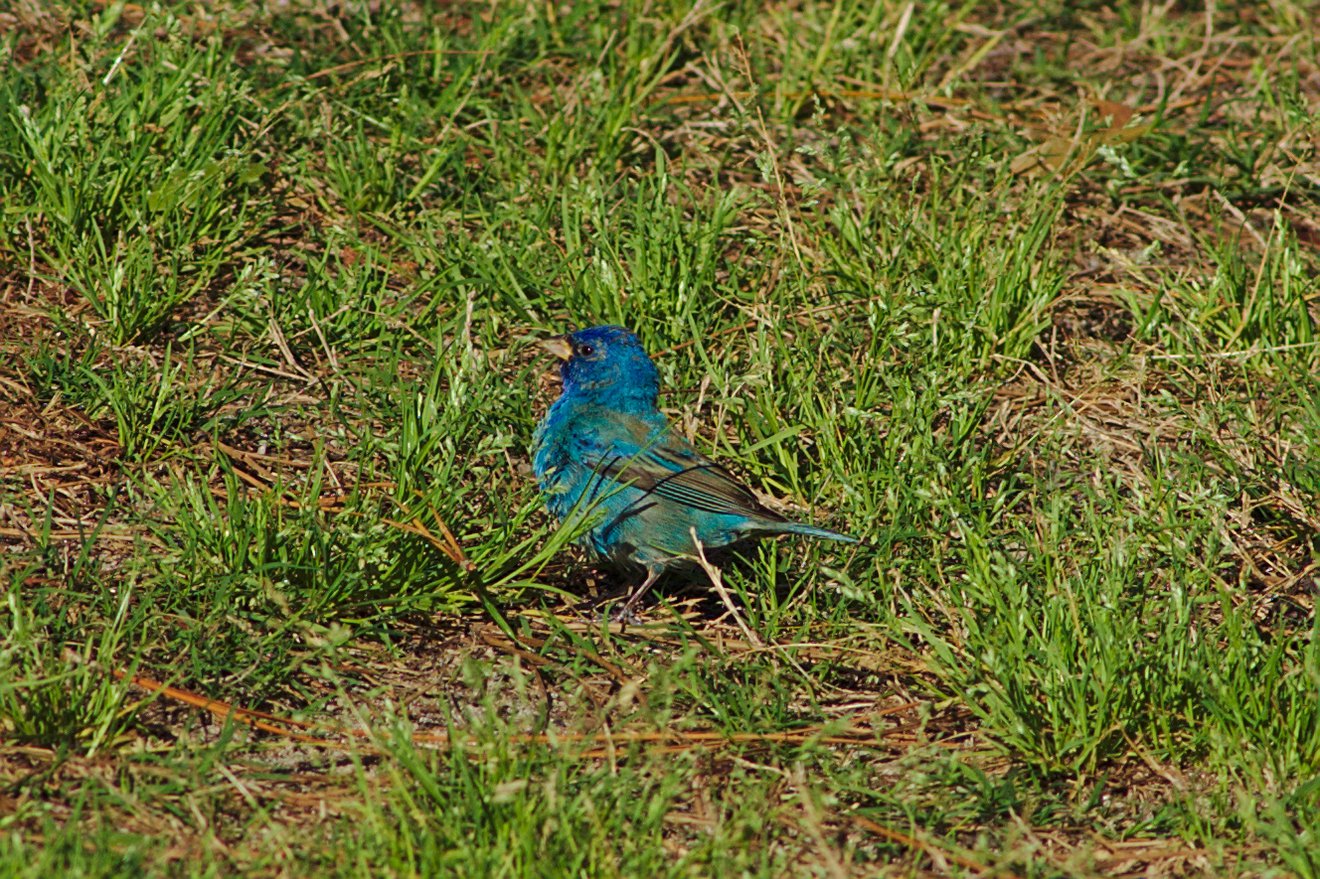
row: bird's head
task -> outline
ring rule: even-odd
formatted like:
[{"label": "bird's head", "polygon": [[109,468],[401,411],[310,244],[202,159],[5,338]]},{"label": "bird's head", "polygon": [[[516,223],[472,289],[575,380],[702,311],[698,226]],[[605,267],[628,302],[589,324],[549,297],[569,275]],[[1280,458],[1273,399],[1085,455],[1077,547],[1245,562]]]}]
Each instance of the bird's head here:
[{"label": "bird's head", "polygon": [[595,399],[617,408],[655,408],[659,384],[658,373],[639,340],[631,331],[619,326],[596,326],[546,340],[541,344],[561,360],[560,372],[564,387],[564,395]]}]

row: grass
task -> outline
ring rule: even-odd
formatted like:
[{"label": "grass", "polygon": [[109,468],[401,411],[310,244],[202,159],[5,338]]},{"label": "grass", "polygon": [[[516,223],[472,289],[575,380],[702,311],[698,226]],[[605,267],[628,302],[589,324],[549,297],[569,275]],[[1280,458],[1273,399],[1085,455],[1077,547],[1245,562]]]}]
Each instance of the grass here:
[{"label": "grass", "polygon": [[[659,3],[286,6],[19,5],[0,19],[0,581],[7,624],[0,646],[0,874],[18,876],[709,876],[1314,876],[1320,873],[1320,668],[1313,597],[1320,560],[1320,339],[1315,4],[1284,1],[1229,9],[1129,4]],[[683,432],[797,517],[860,536],[859,546],[787,541],[762,545],[722,573],[728,602],[702,584],[662,588],[638,625],[622,630],[577,605],[628,583],[589,564],[545,518],[526,451],[537,419],[558,390],[536,338],[604,321],[632,326],[656,357],[667,410]]]}]

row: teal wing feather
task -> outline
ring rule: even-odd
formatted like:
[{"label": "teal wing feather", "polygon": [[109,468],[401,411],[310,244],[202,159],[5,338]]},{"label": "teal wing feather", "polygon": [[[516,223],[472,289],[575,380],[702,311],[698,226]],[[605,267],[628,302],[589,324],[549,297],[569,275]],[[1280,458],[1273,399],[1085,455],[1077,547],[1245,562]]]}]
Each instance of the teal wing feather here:
[{"label": "teal wing feather", "polygon": [[726,470],[694,449],[685,440],[670,433],[666,427],[634,421],[623,425],[620,433],[594,455],[590,465],[601,475],[639,490],[646,496],[658,497],[706,513],[747,518],[750,524],[771,529],[788,521],[761,503],[755,495]]}]

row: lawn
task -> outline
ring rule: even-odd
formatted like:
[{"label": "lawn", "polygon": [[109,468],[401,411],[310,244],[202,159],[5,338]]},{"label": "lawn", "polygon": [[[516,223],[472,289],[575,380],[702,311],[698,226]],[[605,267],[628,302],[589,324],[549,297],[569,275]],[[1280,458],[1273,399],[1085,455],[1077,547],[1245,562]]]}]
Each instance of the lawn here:
[{"label": "lawn", "polygon": [[[1320,875],[1320,659],[1314,603],[1320,560],[1320,6],[1293,0],[1248,4],[788,2],[138,4],[23,0],[0,8],[0,840],[1,876],[1040,877]],[[558,391],[557,371],[536,340],[600,322],[627,324],[654,354],[664,407],[680,431],[788,516],[858,536],[857,546],[787,538],[753,546],[718,579],[664,582],[630,626],[611,622],[598,599],[636,582],[585,557],[545,514],[528,461],[533,428]]]}]

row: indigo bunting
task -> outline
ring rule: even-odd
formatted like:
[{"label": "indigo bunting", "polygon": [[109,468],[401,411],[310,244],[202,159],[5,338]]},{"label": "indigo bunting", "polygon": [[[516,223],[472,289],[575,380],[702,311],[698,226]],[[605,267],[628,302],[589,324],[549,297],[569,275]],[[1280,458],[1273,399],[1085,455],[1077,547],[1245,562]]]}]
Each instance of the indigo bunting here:
[{"label": "indigo bunting", "polygon": [[763,505],[745,486],[671,430],[657,406],[660,377],[635,334],[620,326],[597,326],[547,340],[542,344],[561,361],[562,392],[535,431],[533,469],[549,511],[565,524],[589,523],[580,541],[599,557],[645,571],[645,579],[631,594],[618,616],[626,619],[633,606],[666,569],[689,561],[696,551],[692,532],[703,547],[716,548],[763,536],[788,533],[848,542],[856,539],[825,529],[790,521]]}]

